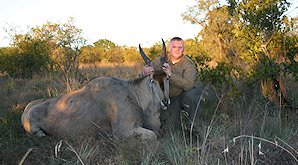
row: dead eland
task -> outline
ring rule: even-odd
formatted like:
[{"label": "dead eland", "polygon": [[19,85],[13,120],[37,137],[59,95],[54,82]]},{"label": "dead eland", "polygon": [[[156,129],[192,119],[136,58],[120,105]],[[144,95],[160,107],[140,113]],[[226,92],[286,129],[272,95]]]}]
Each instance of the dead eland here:
[{"label": "dead eland", "polygon": [[[26,132],[30,134],[35,134],[39,136],[43,136],[47,134],[58,137],[63,137],[94,136],[98,134],[107,134],[118,139],[126,138],[133,135],[137,135],[144,139],[156,139],[159,133],[160,125],[159,112],[161,108],[165,109],[169,103],[169,80],[166,75],[161,69],[150,76],[129,80],[112,77],[101,77],[93,79],[82,88],[64,95],[53,98],[38,99],[29,103],[26,107],[21,118],[22,124]],[[148,66],[151,62],[139,45],[140,53]],[[161,66],[167,59],[164,41],[162,55],[165,61],[161,62]]]}]

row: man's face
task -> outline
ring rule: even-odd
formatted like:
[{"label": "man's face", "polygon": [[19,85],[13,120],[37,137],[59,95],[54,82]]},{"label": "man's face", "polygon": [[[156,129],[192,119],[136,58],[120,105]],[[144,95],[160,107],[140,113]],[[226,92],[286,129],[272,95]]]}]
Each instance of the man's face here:
[{"label": "man's face", "polygon": [[171,42],[170,46],[169,51],[171,55],[171,58],[176,59],[178,59],[182,57],[184,49],[184,45],[183,41],[179,41],[175,40]]}]

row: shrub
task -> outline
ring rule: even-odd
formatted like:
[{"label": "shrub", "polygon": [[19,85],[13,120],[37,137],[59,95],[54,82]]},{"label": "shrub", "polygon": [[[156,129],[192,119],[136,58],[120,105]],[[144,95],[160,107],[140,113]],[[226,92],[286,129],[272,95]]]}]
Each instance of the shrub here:
[{"label": "shrub", "polygon": [[50,68],[51,63],[52,63],[49,55],[49,51],[47,48],[47,43],[44,42],[39,40],[35,40],[27,39],[27,40],[20,42],[18,47],[4,48],[0,52],[0,60],[1,58],[0,67],[0,71],[5,73],[12,77],[25,78],[30,78],[35,74],[39,74],[48,71]]}]

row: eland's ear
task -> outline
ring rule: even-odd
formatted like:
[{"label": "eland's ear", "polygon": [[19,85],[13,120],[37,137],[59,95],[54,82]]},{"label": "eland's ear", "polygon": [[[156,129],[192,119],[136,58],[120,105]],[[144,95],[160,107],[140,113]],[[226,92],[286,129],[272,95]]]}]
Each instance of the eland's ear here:
[{"label": "eland's ear", "polygon": [[139,51],[142,57],[146,64],[147,65],[151,65],[151,61],[144,52],[143,49],[142,50],[140,43],[139,46]]}]

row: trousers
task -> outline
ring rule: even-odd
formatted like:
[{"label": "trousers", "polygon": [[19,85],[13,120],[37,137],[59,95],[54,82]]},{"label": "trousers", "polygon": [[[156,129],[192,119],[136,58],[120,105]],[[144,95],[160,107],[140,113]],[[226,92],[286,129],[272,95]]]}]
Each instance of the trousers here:
[{"label": "trousers", "polygon": [[168,108],[167,110],[161,110],[160,116],[161,126],[161,132],[163,133],[180,129],[185,129],[185,127],[190,127],[188,126],[192,123],[191,122],[195,121],[198,116],[200,116],[200,111],[198,106],[197,106],[199,99],[199,92],[195,87],[187,91],[184,91],[179,95],[175,97],[171,97],[170,99],[171,103]]}]

